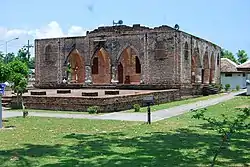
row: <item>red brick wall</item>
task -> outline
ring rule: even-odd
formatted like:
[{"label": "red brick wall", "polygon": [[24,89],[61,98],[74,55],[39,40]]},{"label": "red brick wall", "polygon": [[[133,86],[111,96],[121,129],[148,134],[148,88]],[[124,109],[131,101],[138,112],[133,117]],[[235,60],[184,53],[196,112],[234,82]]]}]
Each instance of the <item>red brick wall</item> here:
[{"label": "red brick wall", "polygon": [[[86,111],[89,106],[100,106],[100,112],[111,112],[125,110],[133,108],[134,103],[135,104],[139,104],[143,105],[143,101],[142,100],[145,95],[154,95],[156,104],[157,103],[162,103],[180,99],[180,94],[179,90],[174,89],[170,90],[164,90],[158,91],[151,93],[142,93],[130,95],[123,95],[104,97],[68,97],[59,97],[37,96],[24,96],[24,100],[25,106],[28,109],[39,109],[56,110],[60,110],[67,111],[65,110],[74,111]],[[13,97],[13,104],[16,100],[15,96]]]}]

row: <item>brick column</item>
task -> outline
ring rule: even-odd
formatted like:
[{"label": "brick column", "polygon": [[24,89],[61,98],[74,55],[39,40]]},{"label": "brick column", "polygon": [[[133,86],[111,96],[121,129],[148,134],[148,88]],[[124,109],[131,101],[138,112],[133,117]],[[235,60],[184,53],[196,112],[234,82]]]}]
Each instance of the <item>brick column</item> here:
[{"label": "brick column", "polygon": [[212,84],[216,83],[215,77],[216,78],[215,70],[213,69],[211,69],[210,72],[210,83],[214,83]]},{"label": "brick column", "polygon": [[204,82],[205,84],[209,84],[210,73],[210,69],[204,69]]},{"label": "brick column", "polygon": [[196,68],[196,74],[195,79],[196,83],[201,83],[202,81],[202,68]]},{"label": "brick column", "polygon": [[85,68],[85,74],[86,72],[85,79],[85,84],[92,84],[92,70],[90,65],[86,65]]},{"label": "brick column", "polygon": [[111,70],[112,73],[110,74],[112,75],[111,78],[111,83],[113,84],[117,84],[118,82],[117,74],[118,76],[117,72],[118,74],[117,66],[116,65],[112,65]]}]

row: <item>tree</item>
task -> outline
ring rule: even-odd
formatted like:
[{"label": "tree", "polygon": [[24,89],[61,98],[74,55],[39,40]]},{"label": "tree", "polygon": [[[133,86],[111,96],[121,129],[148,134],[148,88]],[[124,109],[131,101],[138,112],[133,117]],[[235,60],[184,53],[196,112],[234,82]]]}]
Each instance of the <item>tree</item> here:
[{"label": "tree", "polygon": [[22,48],[20,49],[19,50],[16,58],[21,61],[26,63],[28,65],[29,69],[34,69],[35,67],[35,58],[33,57],[31,57],[30,52],[29,54],[26,48]]},{"label": "tree", "polygon": [[4,61],[6,64],[13,61],[15,58],[15,54],[13,53],[8,53],[6,56],[5,54]]},{"label": "tree", "polygon": [[0,50],[0,62],[4,62],[4,55]]},{"label": "tree", "polygon": [[231,52],[227,50],[224,50],[223,48],[221,55],[222,58],[227,58],[231,60],[237,64],[238,64],[238,63],[235,57],[232,52]]},{"label": "tree", "polygon": [[222,114],[222,118],[213,118],[206,115],[205,114],[207,110],[205,107],[204,109],[196,110],[191,110],[196,113],[191,118],[200,119],[208,122],[212,129],[216,131],[220,134],[221,138],[220,144],[217,150],[214,155],[213,159],[211,163],[211,167],[214,167],[215,165],[216,160],[221,151],[226,148],[225,146],[226,144],[230,144],[230,141],[233,136],[233,134],[245,129],[247,129],[250,127],[250,123],[247,121],[250,116],[250,108],[238,109],[240,111],[236,116],[232,117]]},{"label": "tree", "polygon": [[30,69],[35,69],[35,57],[31,57],[28,63],[29,70]]},{"label": "tree", "polygon": [[9,63],[8,64],[11,70],[12,74],[17,73],[18,73],[25,77],[28,77],[29,71],[28,67],[26,63],[22,62],[19,60],[15,60]]},{"label": "tree", "polygon": [[246,52],[243,50],[238,50],[237,54],[238,60],[238,61],[240,64],[244,63],[248,60],[248,56]]},{"label": "tree", "polygon": [[0,83],[4,83],[9,80],[9,79],[11,75],[11,71],[9,67],[10,66],[7,66],[4,62],[0,61]]},{"label": "tree", "polygon": [[28,67],[26,63],[16,59],[8,64],[8,65],[11,70],[11,74],[9,79],[12,84],[12,89],[17,96],[17,107],[21,106],[24,110],[23,99],[22,95],[26,90],[26,88],[28,84],[28,80],[27,80],[29,72],[29,71]]},{"label": "tree", "polygon": [[22,48],[20,49],[19,50],[17,54],[17,58],[21,61],[27,63],[28,63],[29,59],[28,58],[28,54],[26,50],[27,49]]}]

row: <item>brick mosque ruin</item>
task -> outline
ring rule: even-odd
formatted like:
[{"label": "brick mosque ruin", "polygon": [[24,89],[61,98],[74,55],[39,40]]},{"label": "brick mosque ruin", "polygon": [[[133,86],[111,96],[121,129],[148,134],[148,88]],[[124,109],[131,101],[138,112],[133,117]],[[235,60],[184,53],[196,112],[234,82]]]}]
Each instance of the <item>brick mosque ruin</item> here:
[{"label": "brick mosque ruin", "polygon": [[[92,89],[96,88],[101,89],[126,89],[147,90],[158,89],[156,92],[159,102],[164,102],[178,99],[182,96],[187,95],[200,94],[203,86],[210,84],[220,84],[220,64],[221,48],[213,43],[171,27],[165,25],[153,28],[142,26],[138,24],[131,26],[121,25],[115,26],[99,27],[92,31],[88,31],[85,36],[55,38],[45,39],[35,39],[36,82],[35,88],[51,89],[72,88]],[[99,96],[95,97],[79,97],[78,103],[88,106],[96,104],[105,105],[104,110],[117,111],[111,107],[106,105],[116,105],[122,103],[123,106],[129,105],[130,106],[135,103],[140,103],[139,95],[141,99],[143,93],[134,92],[130,102],[125,95],[114,95],[116,98],[107,97],[106,101]],[[53,106],[49,108],[42,104],[40,108],[52,109]],[[45,102],[51,103],[47,96]],[[122,107],[119,109],[125,109],[129,107]],[[56,107],[56,109],[63,109],[63,105],[61,108]],[[162,94],[158,90],[164,90]],[[88,99],[92,98],[93,103]],[[67,101],[67,98],[62,101]]]},{"label": "brick mosque ruin", "polygon": [[[175,29],[168,26],[163,26],[154,28],[150,28],[138,25],[129,26],[121,25],[120,26],[100,27],[92,31],[88,32],[86,36],[43,39],[35,39],[35,46],[36,68],[36,87],[52,87],[56,88],[63,83],[63,79],[69,79],[69,83],[76,83],[84,85],[90,84],[95,85],[126,84],[132,84],[137,85],[141,84],[154,85],[168,85],[169,88],[179,86],[190,86],[195,83],[199,84],[220,83],[220,56],[221,48],[215,44],[181,31]],[[70,74],[68,68],[69,63],[71,67]]]}]

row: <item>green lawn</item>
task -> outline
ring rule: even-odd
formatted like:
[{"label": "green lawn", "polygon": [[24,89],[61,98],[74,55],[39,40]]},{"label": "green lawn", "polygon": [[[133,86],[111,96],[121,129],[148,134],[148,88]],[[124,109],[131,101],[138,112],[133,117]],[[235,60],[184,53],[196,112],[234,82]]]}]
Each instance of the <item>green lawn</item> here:
[{"label": "green lawn", "polygon": [[[151,111],[156,111],[164,109],[169,109],[167,108],[175,107],[180,105],[192,103],[204,100],[206,100],[218,97],[225,95],[224,93],[220,93],[220,94],[211,95],[207,96],[203,96],[194,98],[190,98],[181,100],[175,101],[170,102],[157,105],[155,105],[151,106]],[[141,107],[140,110],[140,112],[147,112],[147,107]],[[131,110],[127,110],[124,112],[135,112],[134,109],[129,109]]]},{"label": "green lawn", "polygon": [[[208,166],[213,156],[213,152],[218,146],[220,138],[216,132],[212,131],[210,127],[205,122],[191,118],[193,113],[186,113],[186,114],[157,122],[150,125],[144,123],[134,122],[94,120],[42,118],[29,117],[27,118],[13,118],[9,119],[4,122],[4,126],[14,126],[17,128],[10,130],[0,130],[0,161],[1,167],[11,166],[16,167],[34,167],[38,166],[43,167],[71,167],[75,166],[94,167],[111,167],[116,166],[127,167],[174,167],[178,166],[185,167]],[[231,141],[231,146],[218,156],[218,166],[250,166],[250,130],[246,130],[238,134],[234,135]],[[237,98],[208,108],[208,115],[218,117],[222,114],[231,115],[233,118],[239,111],[235,111],[235,107],[245,106],[250,104],[250,97],[237,97]]]}]

